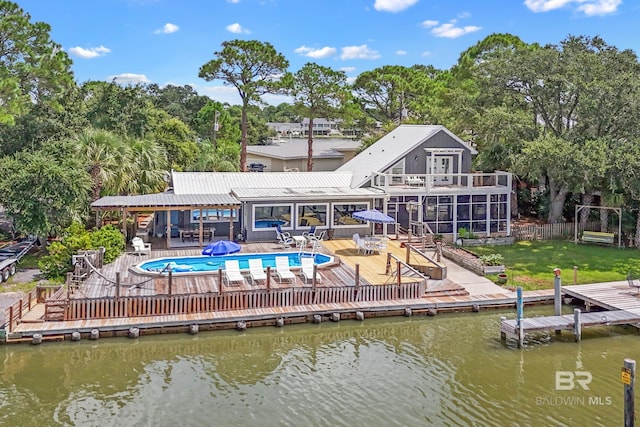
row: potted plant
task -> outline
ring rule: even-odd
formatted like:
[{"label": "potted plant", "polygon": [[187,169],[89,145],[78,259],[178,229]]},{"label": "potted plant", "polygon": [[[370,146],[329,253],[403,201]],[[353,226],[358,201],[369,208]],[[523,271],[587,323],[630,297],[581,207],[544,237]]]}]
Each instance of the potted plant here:
[{"label": "potted plant", "polygon": [[507,283],[507,274],[505,273],[500,273],[497,275],[497,279],[496,282],[501,285]]}]

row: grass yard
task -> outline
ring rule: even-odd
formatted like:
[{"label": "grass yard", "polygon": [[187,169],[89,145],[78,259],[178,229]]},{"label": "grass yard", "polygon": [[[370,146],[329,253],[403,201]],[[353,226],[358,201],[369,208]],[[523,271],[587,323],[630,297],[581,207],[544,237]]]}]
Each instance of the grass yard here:
[{"label": "grass yard", "polygon": [[553,288],[553,269],[559,267],[562,271],[562,283],[566,285],[574,284],[573,267],[577,266],[577,284],[581,284],[625,280],[629,272],[640,278],[640,249],[621,249],[596,245],[578,244],[562,240],[550,240],[548,241],[521,241],[513,245],[503,246],[488,246],[465,248],[479,255],[498,253],[503,255],[508,279],[506,286],[512,287],[521,286],[526,290],[543,289]]}]

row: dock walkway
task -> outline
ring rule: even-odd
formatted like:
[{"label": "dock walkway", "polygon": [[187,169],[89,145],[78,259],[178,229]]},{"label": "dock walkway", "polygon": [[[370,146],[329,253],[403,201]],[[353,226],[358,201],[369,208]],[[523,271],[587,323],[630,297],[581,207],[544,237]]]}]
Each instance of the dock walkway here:
[{"label": "dock walkway", "polygon": [[[582,328],[603,326],[626,325],[640,325],[640,295],[635,288],[630,288],[627,281],[617,281],[591,284],[563,286],[560,291],[564,297],[570,297],[582,301],[586,307],[587,313],[577,309],[572,314],[534,317],[521,319],[521,325],[518,324],[517,319],[502,319],[500,323],[500,332],[503,339],[508,337],[518,339],[521,344],[525,334],[543,332],[568,330],[574,332],[577,342],[581,339]],[[591,312],[595,306],[601,310]]]}]

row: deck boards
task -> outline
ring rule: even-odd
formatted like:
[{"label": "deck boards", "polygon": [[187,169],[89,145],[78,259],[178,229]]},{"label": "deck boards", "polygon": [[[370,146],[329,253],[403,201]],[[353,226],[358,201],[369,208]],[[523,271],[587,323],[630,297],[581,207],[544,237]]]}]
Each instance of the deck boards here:
[{"label": "deck boards", "polygon": [[[564,295],[584,301],[587,306],[596,306],[606,311],[602,311],[581,313],[580,326],[585,327],[630,324],[640,323],[640,295],[635,288],[630,288],[627,281],[614,282],[596,283],[591,284],[563,286],[561,291]],[[574,314],[556,316],[545,316],[522,319],[523,333],[529,333],[556,330],[574,330],[576,325],[574,319]],[[501,332],[515,338],[520,338],[516,319],[502,320],[500,328]]]}]

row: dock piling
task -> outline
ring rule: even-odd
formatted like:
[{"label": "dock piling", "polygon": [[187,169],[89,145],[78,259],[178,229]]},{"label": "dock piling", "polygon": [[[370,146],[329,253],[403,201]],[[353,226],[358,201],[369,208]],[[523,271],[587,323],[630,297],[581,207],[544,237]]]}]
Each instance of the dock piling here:
[{"label": "dock piling", "polygon": [[576,343],[581,341],[581,310],[575,307],[574,312],[574,331]]}]

